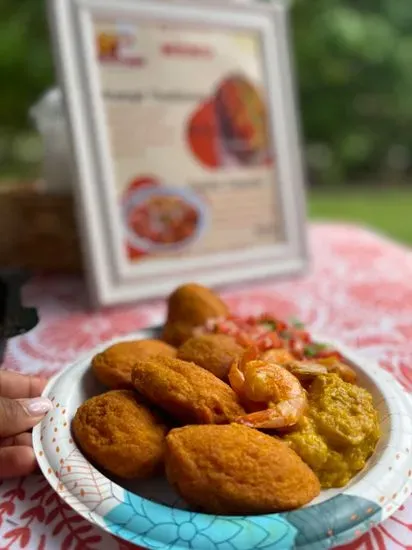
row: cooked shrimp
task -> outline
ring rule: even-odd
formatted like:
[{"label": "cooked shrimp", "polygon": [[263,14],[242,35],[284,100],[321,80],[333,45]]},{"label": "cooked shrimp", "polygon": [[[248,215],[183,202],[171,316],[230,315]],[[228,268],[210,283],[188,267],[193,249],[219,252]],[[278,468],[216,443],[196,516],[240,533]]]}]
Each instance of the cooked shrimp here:
[{"label": "cooked shrimp", "polygon": [[256,358],[258,352],[252,348],[245,353],[241,359],[234,362],[229,373],[229,380],[232,388],[239,396],[250,410],[259,410],[238,418],[235,422],[254,428],[280,428],[292,426],[298,422],[305,412],[307,405],[306,393],[298,379],[281,365]]},{"label": "cooked shrimp", "polygon": [[295,361],[282,366],[300,380],[305,380],[312,379],[319,375],[328,373],[327,367],[318,363],[309,361]]},{"label": "cooked shrimp", "polygon": [[317,358],[312,361],[308,360],[298,361],[286,350],[282,349],[272,349],[263,353],[260,357],[260,359],[273,363],[279,364],[297,377],[302,380],[323,374],[332,373],[337,374],[343,381],[351,383],[356,383],[356,372],[348,365],[338,360],[334,355],[326,358]]},{"label": "cooked shrimp", "polygon": [[343,381],[354,384],[356,383],[357,377],[356,372],[348,365],[340,361],[335,357],[331,356],[326,358],[320,358],[316,359],[316,362],[326,367],[327,371],[331,373],[337,374]]},{"label": "cooked shrimp", "polygon": [[297,361],[287,350],[281,349],[274,349],[264,352],[259,358],[270,363],[274,363],[280,365],[294,375],[300,380],[305,380],[310,379],[321,374],[325,374],[328,372],[328,368],[324,365],[319,364],[318,362],[306,361]]},{"label": "cooked shrimp", "polygon": [[264,352],[260,355],[260,359],[266,361],[273,362],[282,366],[291,362],[296,361],[293,355],[289,351],[284,348],[279,348],[277,349],[270,349]]}]

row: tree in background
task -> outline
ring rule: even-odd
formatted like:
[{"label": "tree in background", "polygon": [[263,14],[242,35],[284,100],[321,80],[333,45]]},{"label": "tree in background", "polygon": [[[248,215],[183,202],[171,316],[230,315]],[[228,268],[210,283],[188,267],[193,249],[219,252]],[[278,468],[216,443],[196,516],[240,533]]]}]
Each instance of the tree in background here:
[{"label": "tree in background", "polygon": [[[412,109],[410,103],[412,88],[412,8],[407,0],[296,0],[293,6],[291,19],[299,86],[301,116],[311,180],[316,183],[338,183],[382,176],[386,179],[407,173],[412,165]],[[29,108],[54,81],[50,43],[45,18],[45,5],[37,0],[0,0],[0,156],[10,156],[14,138],[30,129],[27,113]]]},{"label": "tree in background", "polygon": [[410,100],[412,89],[412,5],[401,0],[297,0],[292,11],[293,35],[300,92],[301,113],[305,138],[308,148],[308,160],[314,180],[328,183],[357,180],[361,177],[373,177],[380,173],[386,179],[406,172],[411,167],[412,135],[412,106]]},{"label": "tree in background", "polygon": [[0,0],[0,89],[1,93],[0,108],[0,154],[3,158],[4,165],[13,160],[15,140],[30,128],[28,117],[28,109],[44,90],[52,84],[54,78],[48,33],[44,10],[44,3],[37,0],[20,0],[16,2],[9,0]]}]

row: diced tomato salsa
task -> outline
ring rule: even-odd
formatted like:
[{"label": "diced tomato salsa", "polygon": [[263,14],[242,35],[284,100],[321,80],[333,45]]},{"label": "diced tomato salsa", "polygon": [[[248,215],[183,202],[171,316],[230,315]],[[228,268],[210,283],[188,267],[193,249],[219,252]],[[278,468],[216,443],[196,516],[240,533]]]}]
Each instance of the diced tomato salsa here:
[{"label": "diced tomato salsa", "polygon": [[304,328],[302,324],[297,322],[288,324],[268,314],[247,317],[233,316],[208,320],[204,326],[198,329],[196,333],[207,333],[226,334],[234,337],[241,346],[246,347],[256,346],[261,351],[283,348],[287,349],[298,359],[311,359],[333,357],[343,360],[340,353],[326,345],[313,342],[309,333]]}]

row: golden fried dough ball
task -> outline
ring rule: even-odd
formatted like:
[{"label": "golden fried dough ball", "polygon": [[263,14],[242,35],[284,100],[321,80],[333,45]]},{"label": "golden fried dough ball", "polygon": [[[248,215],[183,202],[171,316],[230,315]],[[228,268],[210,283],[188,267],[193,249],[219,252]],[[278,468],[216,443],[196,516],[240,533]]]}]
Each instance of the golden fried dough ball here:
[{"label": "golden fried dough ball", "polygon": [[209,371],[217,377],[221,379],[225,380],[232,363],[243,354],[244,350],[232,337],[221,334],[206,334],[204,335],[191,337],[178,349],[177,358],[194,363]]},{"label": "golden fried dough ball", "polygon": [[171,430],[166,439],[165,463],[167,479],[182,497],[191,505],[211,514],[238,515],[264,514],[293,509],[305,505],[318,495],[320,491],[319,481],[310,468],[285,443],[251,428],[233,424],[224,426],[188,426]]},{"label": "golden fried dough ball", "polygon": [[229,422],[246,413],[239,403],[235,392],[226,384],[204,369],[195,364],[168,357],[156,356],[137,362],[132,371],[132,381],[136,389],[152,403],[161,407],[183,423],[213,423],[220,424]]},{"label": "golden fried dough ball", "polygon": [[179,346],[192,335],[194,327],[203,325],[210,318],[226,316],[229,314],[228,308],[218,295],[208,288],[193,283],[184,285],[175,290],[170,296],[168,302],[168,309],[167,320],[163,334],[163,339],[172,345]]},{"label": "golden fried dough ball", "polygon": [[147,339],[145,340],[128,341],[116,343],[101,353],[97,354],[92,361],[92,370],[99,381],[110,389],[134,389],[131,380],[131,371],[134,364],[137,360],[146,358],[152,355],[163,355],[173,357],[176,355],[176,349],[160,340]]},{"label": "golden fried dough ball", "polygon": [[101,467],[114,475],[124,478],[149,478],[160,470],[163,462],[166,428],[159,416],[142,403],[134,392],[125,390],[114,390],[91,398],[81,405],[77,411],[72,423],[73,434],[80,447],[88,457]]}]

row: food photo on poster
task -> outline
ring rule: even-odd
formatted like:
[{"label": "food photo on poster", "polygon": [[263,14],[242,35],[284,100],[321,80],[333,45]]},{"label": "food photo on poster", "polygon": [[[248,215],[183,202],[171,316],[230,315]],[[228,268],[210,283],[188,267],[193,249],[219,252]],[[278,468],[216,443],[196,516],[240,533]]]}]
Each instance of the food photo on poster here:
[{"label": "food photo on poster", "polygon": [[236,164],[251,166],[270,163],[270,136],[267,107],[261,93],[243,74],[229,75],[221,81],[212,97],[202,104],[191,117],[188,126],[188,141],[195,156],[206,166],[213,168]]},{"label": "food photo on poster", "polygon": [[136,178],[126,190],[123,200],[123,220],[125,225],[127,237],[127,252],[130,259],[135,259],[147,253],[151,254],[166,251],[181,250],[201,237],[208,224],[208,211],[206,203],[197,195],[189,190],[165,185],[153,178]]}]

